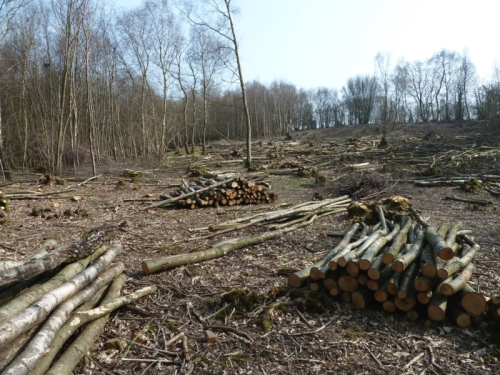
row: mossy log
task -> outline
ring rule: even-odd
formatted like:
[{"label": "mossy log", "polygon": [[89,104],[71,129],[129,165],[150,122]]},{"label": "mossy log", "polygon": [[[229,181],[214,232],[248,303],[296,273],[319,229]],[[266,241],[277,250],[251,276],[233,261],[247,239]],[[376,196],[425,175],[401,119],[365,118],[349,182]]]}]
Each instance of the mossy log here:
[{"label": "mossy log", "polygon": [[459,275],[452,280],[441,285],[440,290],[444,295],[448,296],[452,295],[456,293],[464,287],[470,279],[475,269],[475,265],[473,263],[469,263],[461,272]]},{"label": "mossy log", "polygon": [[461,305],[468,313],[472,315],[479,316],[483,315],[487,308],[487,303],[489,298],[480,293],[478,293],[469,285],[467,284],[459,291],[458,296]]},{"label": "mossy log", "polygon": [[407,241],[409,231],[412,224],[412,222],[409,218],[405,223],[405,224],[394,238],[391,245],[388,250],[383,257],[383,264],[391,264],[399,253]]}]

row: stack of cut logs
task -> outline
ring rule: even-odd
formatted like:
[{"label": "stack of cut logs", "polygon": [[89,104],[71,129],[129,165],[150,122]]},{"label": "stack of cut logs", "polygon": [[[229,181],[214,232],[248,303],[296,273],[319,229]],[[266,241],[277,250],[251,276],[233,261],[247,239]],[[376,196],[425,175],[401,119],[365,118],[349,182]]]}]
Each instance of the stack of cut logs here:
[{"label": "stack of cut logs", "polygon": [[[124,263],[113,261],[122,250],[121,244],[114,244],[106,248],[103,244],[106,234],[112,228],[102,227],[93,230],[77,241],[70,245],[59,247],[55,241],[49,240],[30,256],[20,261],[0,261],[0,370],[2,374],[20,375],[25,374],[69,374],[88,351],[102,332],[111,312],[119,307],[133,302],[142,297],[155,291],[156,286],[145,287],[131,294],[120,297],[120,290],[128,278],[123,273]],[[62,349],[67,340],[74,341],[66,349]],[[57,272],[58,266],[65,266]],[[53,362],[59,352],[59,359]],[[78,330],[85,325],[85,330]]]},{"label": "stack of cut logs", "polygon": [[[375,301],[379,302],[384,310],[390,312],[398,310],[405,312],[409,319],[427,318],[426,325],[442,321],[448,316],[460,327],[468,327],[471,322],[471,315],[478,316],[483,314],[487,308],[488,298],[476,292],[467,284],[475,268],[472,260],[480,248],[470,235],[471,231],[463,230],[461,222],[452,226],[444,224],[438,228],[430,226],[415,210],[411,209],[412,217],[401,216],[398,223],[389,222],[384,216],[382,208],[377,206],[380,223],[370,228],[363,223],[355,223],[344,236],[340,243],[323,258],[312,265],[289,276],[289,285],[293,288],[298,288],[308,285],[311,290],[316,291],[322,289],[329,294],[351,302],[358,307],[363,308]],[[500,298],[495,313],[500,314]],[[360,234],[355,236],[359,228]]]},{"label": "stack of cut logs", "polygon": [[180,188],[169,194],[160,196],[165,205],[175,202],[177,206],[193,209],[197,207],[224,205],[233,206],[231,205],[272,203],[278,199],[278,195],[269,191],[269,184],[262,181],[248,181],[243,177],[236,177],[220,181],[214,181],[216,180],[203,177],[189,184],[183,180]]}]

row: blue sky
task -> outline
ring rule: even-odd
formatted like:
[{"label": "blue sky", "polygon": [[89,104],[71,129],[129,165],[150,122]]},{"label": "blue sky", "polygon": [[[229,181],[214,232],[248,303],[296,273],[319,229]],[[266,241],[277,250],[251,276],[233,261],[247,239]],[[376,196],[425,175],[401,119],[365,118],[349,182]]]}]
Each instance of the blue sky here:
[{"label": "blue sky", "polygon": [[[307,89],[321,86],[340,89],[350,77],[360,74],[374,74],[374,58],[377,52],[391,51],[393,64],[403,57],[409,61],[427,59],[442,48],[463,52],[466,47],[481,77],[488,79],[491,74],[494,61],[500,59],[498,16],[500,12],[500,0],[455,1],[447,0],[231,0],[241,11],[233,18],[240,43],[244,77],[246,81],[256,79],[263,83],[269,83],[278,78]],[[142,0],[117,0],[117,6],[134,6],[140,4]]]}]

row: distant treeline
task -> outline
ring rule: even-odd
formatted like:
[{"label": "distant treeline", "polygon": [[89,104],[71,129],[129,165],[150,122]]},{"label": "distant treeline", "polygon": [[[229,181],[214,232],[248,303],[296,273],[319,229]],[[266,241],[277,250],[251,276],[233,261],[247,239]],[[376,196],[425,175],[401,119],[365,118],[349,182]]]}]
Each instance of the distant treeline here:
[{"label": "distant treeline", "polygon": [[[112,159],[118,160],[164,156],[171,150],[182,148],[188,153],[195,152],[198,145],[220,138],[244,140],[246,132],[241,91],[235,84],[238,72],[227,39],[200,24],[194,24],[186,17],[194,8],[177,9],[168,0],[148,0],[135,9],[124,11],[112,10],[111,2],[96,0],[0,0],[0,158],[5,167],[57,171],[64,165],[78,166],[82,162],[91,160],[96,163]],[[373,75],[351,77],[340,90],[322,87],[306,91],[289,82],[275,81],[268,85],[255,81],[246,83],[254,139],[286,135],[288,131],[367,123],[389,124],[424,121],[447,121],[467,119],[493,119],[500,115],[500,67],[495,68],[488,82],[481,82],[467,53],[441,50],[426,61],[391,61],[390,55],[379,53],[375,58],[376,69]],[[204,14],[205,19],[210,20],[210,14]]]}]

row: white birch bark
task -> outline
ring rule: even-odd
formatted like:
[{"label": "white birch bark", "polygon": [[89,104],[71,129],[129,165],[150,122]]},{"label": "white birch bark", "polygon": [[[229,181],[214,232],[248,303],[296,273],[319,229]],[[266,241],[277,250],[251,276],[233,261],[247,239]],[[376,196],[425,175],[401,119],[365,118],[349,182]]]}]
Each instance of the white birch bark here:
[{"label": "white birch bark", "polygon": [[104,286],[124,271],[124,263],[118,263],[102,273],[90,284],[85,288],[62,304],[56,310],[45,323],[23,352],[16,357],[16,358],[1,375],[24,375],[35,368],[56,335],[75,309],[80,305],[88,300]]},{"label": "white birch bark", "polygon": [[42,244],[42,245],[39,249],[29,256],[21,260],[12,260],[4,261],[0,262],[0,271],[20,266],[26,262],[31,259],[38,259],[43,257],[49,253],[57,244],[56,240],[49,240]]},{"label": "white birch bark", "polygon": [[70,280],[52,291],[47,293],[36,302],[22,312],[16,315],[0,324],[0,349],[11,342],[22,333],[45,320],[52,310],[63,302],[74,295],[80,290],[94,280],[102,271],[106,269],[117,255],[121,252],[122,248],[120,244],[115,244],[103,255],[90,266]]}]

